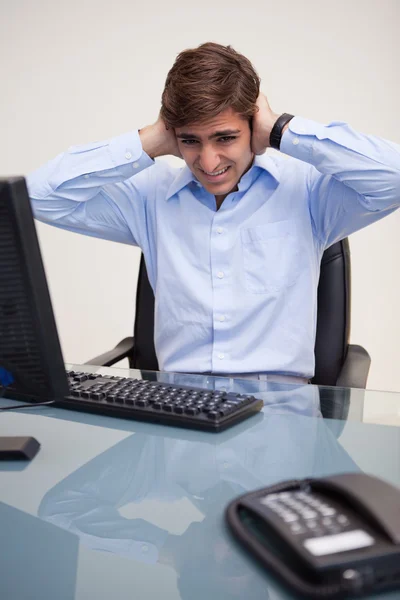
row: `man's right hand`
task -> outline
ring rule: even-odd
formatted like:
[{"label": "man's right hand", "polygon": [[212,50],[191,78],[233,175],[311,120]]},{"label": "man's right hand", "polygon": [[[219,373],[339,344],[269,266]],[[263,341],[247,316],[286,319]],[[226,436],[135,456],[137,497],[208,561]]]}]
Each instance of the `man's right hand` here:
[{"label": "man's right hand", "polygon": [[144,152],[149,155],[153,159],[160,156],[169,155],[173,155],[182,158],[179,149],[174,129],[172,128],[167,129],[165,124],[160,115],[158,119],[155,123],[140,130],[139,134]]}]

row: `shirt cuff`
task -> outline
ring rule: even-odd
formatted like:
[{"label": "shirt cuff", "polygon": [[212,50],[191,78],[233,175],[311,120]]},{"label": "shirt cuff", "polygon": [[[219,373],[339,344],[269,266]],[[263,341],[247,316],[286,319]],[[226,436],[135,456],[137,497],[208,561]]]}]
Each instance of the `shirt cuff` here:
[{"label": "shirt cuff", "polygon": [[109,144],[109,149],[112,160],[115,166],[118,167],[130,164],[132,167],[133,174],[137,173],[146,168],[154,164],[154,162],[143,150],[138,130],[133,132],[125,133],[112,139]]},{"label": "shirt cuff", "polygon": [[280,151],[295,158],[309,163],[312,155],[313,146],[315,139],[321,135],[324,128],[324,126],[314,121],[299,117],[295,117],[288,123],[288,128],[282,136],[280,147]]}]

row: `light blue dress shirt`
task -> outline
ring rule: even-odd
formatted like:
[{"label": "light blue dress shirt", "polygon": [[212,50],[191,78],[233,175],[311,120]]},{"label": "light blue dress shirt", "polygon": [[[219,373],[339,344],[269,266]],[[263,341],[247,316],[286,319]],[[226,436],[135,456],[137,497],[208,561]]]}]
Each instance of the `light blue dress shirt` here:
[{"label": "light blue dress shirt", "polygon": [[161,160],[154,161],[143,151],[138,133],[132,132],[101,142],[70,148],[30,175],[27,180],[35,216],[38,220],[75,232],[139,246],[144,254],[150,282],[155,294],[155,346],[161,370],[184,372],[243,373],[276,373],[310,378],[314,373],[314,350],[317,310],[317,291],[321,256],[328,246],[395,210],[400,204],[400,145],[356,132],[345,123],[335,122],[325,125],[295,116],[282,138],[281,152],[256,157],[252,167],[240,180],[237,191],[228,195],[218,211],[214,197],[201,186],[187,166],[178,169]]}]

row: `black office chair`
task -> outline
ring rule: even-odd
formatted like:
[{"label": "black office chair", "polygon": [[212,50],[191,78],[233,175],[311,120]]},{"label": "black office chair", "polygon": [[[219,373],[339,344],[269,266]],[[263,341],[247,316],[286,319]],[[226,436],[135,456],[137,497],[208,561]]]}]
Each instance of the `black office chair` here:
[{"label": "black office chair", "polygon": [[[318,288],[318,304],[317,327],[315,350],[316,368],[312,383],[322,385],[365,388],[371,361],[368,352],[359,345],[349,345],[350,325],[350,297],[351,285],[350,252],[348,238],[334,244],[324,252],[321,264],[321,270]],[[131,368],[155,371],[159,369],[154,344],[154,295],[148,280],[145,263],[142,255],[140,266],[136,302],[136,315],[134,329],[134,337],[125,338],[113,349],[90,360],[86,364],[110,366],[127,357]]]}]

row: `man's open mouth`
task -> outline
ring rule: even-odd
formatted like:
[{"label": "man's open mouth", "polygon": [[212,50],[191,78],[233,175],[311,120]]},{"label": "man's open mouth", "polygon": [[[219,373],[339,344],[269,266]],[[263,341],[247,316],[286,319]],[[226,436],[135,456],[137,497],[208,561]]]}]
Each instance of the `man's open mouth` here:
[{"label": "man's open mouth", "polygon": [[202,170],[202,172],[206,178],[210,181],[218,181],[221,179],[223,179],[227,171],[229,170],[230,166],[227,166],[227,167],[211,173]]}]

